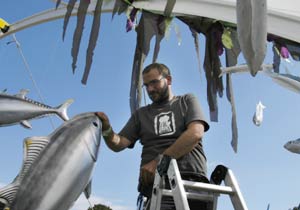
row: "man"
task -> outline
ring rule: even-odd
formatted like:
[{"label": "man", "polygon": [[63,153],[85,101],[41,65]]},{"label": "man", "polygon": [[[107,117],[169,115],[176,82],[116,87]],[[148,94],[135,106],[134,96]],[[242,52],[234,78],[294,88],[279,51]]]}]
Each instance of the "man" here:
[{"label": "man", "polygon": [[[143,195],[149,198],[151,197],[155,171],[162,154],[177,159],[179,169],[183,179],[207,182],[206,173],[206,158],[202,146],[202,139],[204,132],[208,130],[209,126],[202,113],[201,109],[195,96],[188,94],[181,96],[174,96],[171,88],[172,80],[169,68],[166,65],[158,63],[152,63],[143,70],[143,84],[146,89],[149,96],[153,103],[141,108],[134,112],[122,130],[117,134],[113,131],[108,118],[104,112],[97,112],[102,121],[102,134],[108,147],[116,152],[120,151],[126,148],[132,148],[138,139],[143,146],[138,190]],[[162,200],[162,209],[175,209],[174,202],[169,203],[167,197]],[[190,209],[205,209],[205,207],[199,208],[202,203],[189,201],[190,205]]]}]

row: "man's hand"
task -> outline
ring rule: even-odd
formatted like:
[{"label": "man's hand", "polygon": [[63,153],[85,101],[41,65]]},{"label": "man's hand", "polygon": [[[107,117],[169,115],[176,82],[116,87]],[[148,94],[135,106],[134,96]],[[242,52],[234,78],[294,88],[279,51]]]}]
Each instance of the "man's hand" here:
[{"label": "man's hand", "polygon": [[96,112],[96,115],[101,119],[102,123],[102,131],[108,130],[111,126],[109,120],[109,119],[105,113],[103,112]]},{"label": "man's hand", "polygon": [[141,169],[140,174],[141,172],[142,183],[145,187],[146,186],[153,184],[154,180],[155,172],[158,162],[159,161],[155,159],[151,161],[142,166]]}]

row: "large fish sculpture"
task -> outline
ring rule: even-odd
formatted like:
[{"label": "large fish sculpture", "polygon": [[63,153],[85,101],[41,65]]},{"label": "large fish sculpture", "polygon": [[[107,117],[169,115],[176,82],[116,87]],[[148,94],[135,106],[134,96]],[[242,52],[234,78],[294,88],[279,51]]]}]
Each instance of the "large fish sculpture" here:
[{"label": "large fish sculpture", "polygon": [[61,105],[57,107],[51,107],[47,105],[37,102],[25,97],[29,90],[22,89],[18,94],[14,95],[9,95],[4,93],[0,93],[0,126],[4,126],[11,125],[19,123],[26,128],[32,128],[28,120],[36,118],[40,118],[46,115],[53,114],[57,115],[64,120],[68,120],[69,118],[67,115],[67,109],[70,104],[73,103],[73,99],[69,99]]},{"label": "large fish sculpture", "polygon": [[237,16],[237,29],[239,44],[245,59],[250,69],[251,75],[255,76],[257,72],[261,69],[261,66],[265,58],[266,51],[267,47],[267,0],[237,0],[236,10]]},{"label": "large fish sculpture", "polygon": [[288,141],[288,142],[284,144],[284,148],[293,153],[295,153],[300,154],[300,137],[299,139]]},{"label": "large fish sculpture", "polygon": [[68,210],[78,198],[83,191],[88,198],[91,192],[91,180],[93,169],[97,159],[101,136],[102,124],[100,120],[95,113],[84,113],[78,115],[64,123],[52,133],[48,136],[42,137],[32,137],[24,139],[24,154],[23,165],[19,174],[12,183],[0,190],[0,204],[11,210]]}]

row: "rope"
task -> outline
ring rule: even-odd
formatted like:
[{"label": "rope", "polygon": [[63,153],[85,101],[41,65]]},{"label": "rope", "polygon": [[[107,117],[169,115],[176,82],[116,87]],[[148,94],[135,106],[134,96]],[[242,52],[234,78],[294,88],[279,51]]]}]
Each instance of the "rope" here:
[{"label": "rope", "polygon": [[86,197],[87,200],[89,204],[91,210],[92,209],[93,210],[94,208],[94,206],[89,198]]},{"label": "rope", "polygon": [[[6,43],[9,44],[13,42],[15,42],[19,52],[21,56],[26,69],[37,93],[39,98],[40,98],[41,102],[45,104],[45,103],[40,90],[33,76],[32,71],[31,71],[28,63],[25,57],[21,48],[21,46],[16,37],[14,33],[13,35],[12,33],[13,41],[9,42]],[[52,128],[55,129],[55,127],[51,117],[49,115],[49,118]]]}]

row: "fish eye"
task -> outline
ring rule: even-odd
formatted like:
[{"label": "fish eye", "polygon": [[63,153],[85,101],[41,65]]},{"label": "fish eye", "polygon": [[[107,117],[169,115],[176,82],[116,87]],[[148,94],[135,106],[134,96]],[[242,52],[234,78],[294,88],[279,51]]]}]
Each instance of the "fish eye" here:
[{"label": "fish eye", "polygon": [[93,125],[96,127],[98,127],[98,124],[95,122],[93,122]]}]

